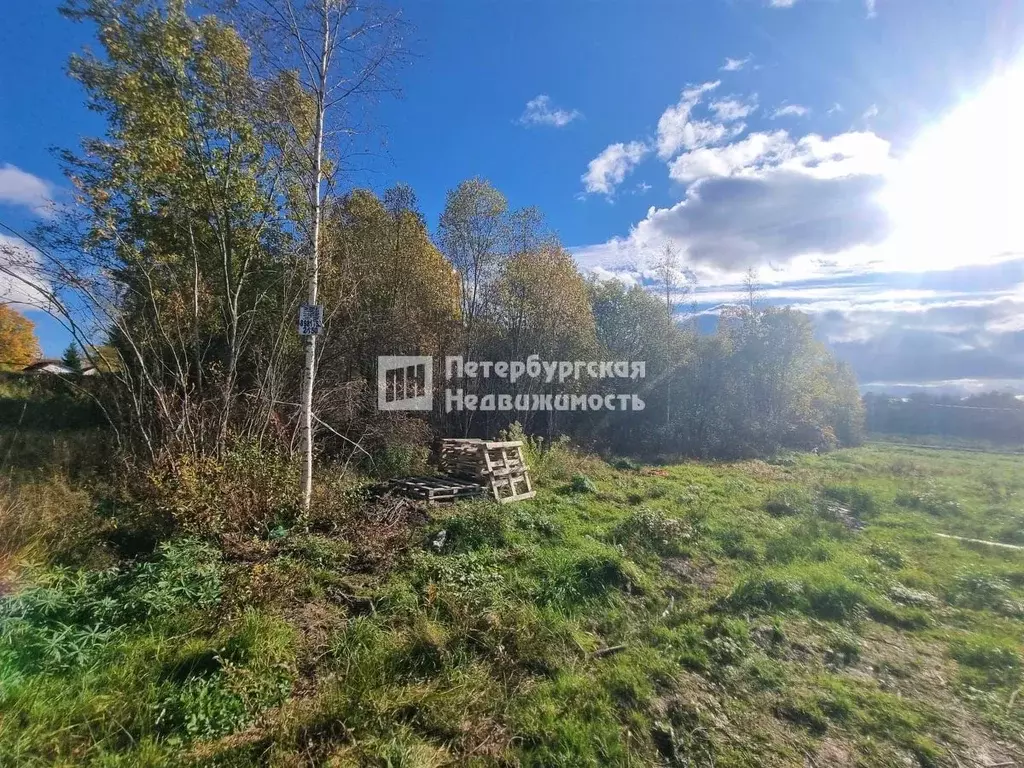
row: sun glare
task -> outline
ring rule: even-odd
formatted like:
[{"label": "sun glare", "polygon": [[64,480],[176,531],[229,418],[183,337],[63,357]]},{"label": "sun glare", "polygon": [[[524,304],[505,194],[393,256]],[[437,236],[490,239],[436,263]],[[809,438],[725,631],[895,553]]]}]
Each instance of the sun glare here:
[{"label": "sun glare", "polygon": [[996,261],[1008,251],[1024,251],[1024,58],[986,84],[977,94],[960,104],[936,124],[922,133],[897,165],[882,198],[894,221],[894,232],[890,243],[892,265],[904,269],[926,269]]}]

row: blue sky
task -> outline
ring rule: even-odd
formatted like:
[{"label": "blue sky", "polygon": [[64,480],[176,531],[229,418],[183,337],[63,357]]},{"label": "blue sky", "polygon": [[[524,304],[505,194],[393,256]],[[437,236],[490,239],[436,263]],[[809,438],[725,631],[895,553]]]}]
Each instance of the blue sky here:
[{"label": "blue sky", "polygon": [[[813,313],[821,335],[855,366],[863,384],[1003,386],[1024,389],[1024,227],[1012,221],[1024,207],[1019,172],[1024,174],[1015,130],[1024,126],[1024,3],[1004,0],[798,0],[569,0],[559,1],[436,0],[404,4],[416,57],[398,77],[404,96],[381,104],[374,118],[385,129],[371,156],[342,181],[381,189],[398,180],[411,183],[432,226],[448,189],[469,176],[487,177],[517,206],[538,205],[584,269],[627,281],[650,282],[650,263],[668,242],[699,279],[692,303],[707,317],[735,298],[745,269],[757,268],[767,301],[795,304]],[[63,74],[67,56],[89,42],[89,30],[58,17],[55,1],[21,1],[6,9],[0,36],[0,221],[26,229],[47,200],[67,193],[49,148],[70,147],[103,127],[83,106],[81,90]],[[68,340],[53,323],[32,312],[47,354],[58,354]]]}]

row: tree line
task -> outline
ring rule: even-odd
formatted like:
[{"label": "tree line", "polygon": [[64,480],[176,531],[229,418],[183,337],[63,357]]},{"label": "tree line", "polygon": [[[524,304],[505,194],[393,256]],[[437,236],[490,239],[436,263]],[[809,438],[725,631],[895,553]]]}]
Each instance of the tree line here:
[{"label": "tree line", "polygon": [[907,397],[898,397],[869,393],[864,398],[867,430],[876,433],[910,436],[932,435],[1018,446],[1024,445],[1024,402],[1009,392],[990,392],[963,397],[914,393]]},{"label": "tree line", "polygon": [[[735,457],[853,443],[861,437],[863,413],[853,374],[814,338],[807,315],[750,301],[725,312],[711,335],[672,314],[687,280],[668,248],[655,271],[658,291],[585,277],[537,208],[515,209],[488,180],[470,178],[449,191],[438,224],[430,228],[409,185],[396,185],[380,193],[345,185],[370,106],[393,88],[393,70],[405,59],[400,16],[376,2],[308,0],[232,0],[202,13],[181,0],[69,0],[62,12],[95,28],[99,50],[74,56],[68,68],[106,124],[106,133],[59,154],[76,199],[34,234],[21,233],[33,250],[7,247],[0,270],[27,285],[72,335],[90,363],[102,362],[106,374],[82,385],[108,418],[121,451],[173,469],[182,456],[218,456],[240,441],[290,455],[303,454],[307,437],[322,459],[362,460],[436,434],[490,436],[517,420],[529,434],[564,435],[608,452]],[[587,393],[635,392],[646,404],[642,411],[587,413],[549,410],[404,414],[376,410],[376,357],[382,355],[458,355],[470,360],[644,361],[643,380],[587,382]],[[582,384],[475,379],[473,394],[583,392]],[[298,307],[311,300],[324,307],[325,325],[314,342],[297,334]],[[97,348],[117,362],[89,360]]]}]

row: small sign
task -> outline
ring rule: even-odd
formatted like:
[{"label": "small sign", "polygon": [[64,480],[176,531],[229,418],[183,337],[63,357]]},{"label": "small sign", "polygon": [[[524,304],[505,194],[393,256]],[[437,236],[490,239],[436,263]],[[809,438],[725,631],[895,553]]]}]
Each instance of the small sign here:
[{"label": "small sign", "polygon": [[312,305],[304,304],[300,306],[299,321],[299,333],[303,336],[310,336],[319,334],[323,329],[323,320],[324,314],[322,305]]}]

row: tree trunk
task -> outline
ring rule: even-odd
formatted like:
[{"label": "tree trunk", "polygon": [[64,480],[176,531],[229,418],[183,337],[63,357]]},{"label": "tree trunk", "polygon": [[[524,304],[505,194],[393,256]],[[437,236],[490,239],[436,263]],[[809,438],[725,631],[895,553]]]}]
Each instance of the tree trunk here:
[{"label": "tree trunk", "polygon": [[[307,287],[309,305],[317,305],[318,292],[321,217],[322,213],[323,151],[325,117],[327,93],[327,75],[330,52],[330,34],[329,19],[325,4],[323,20],[320,79],[320,87],[317,94],[317,120],[315,138],[313,185],[311,189],[312,221],[312,254]],[[302,486],[302,505],[304,511],[308,511],[311,503],[313,475],[313,396],[316,368],[316,334],[306,336],[305,357],[301,398],[301,412],[300,425],[303,447]]]}]

